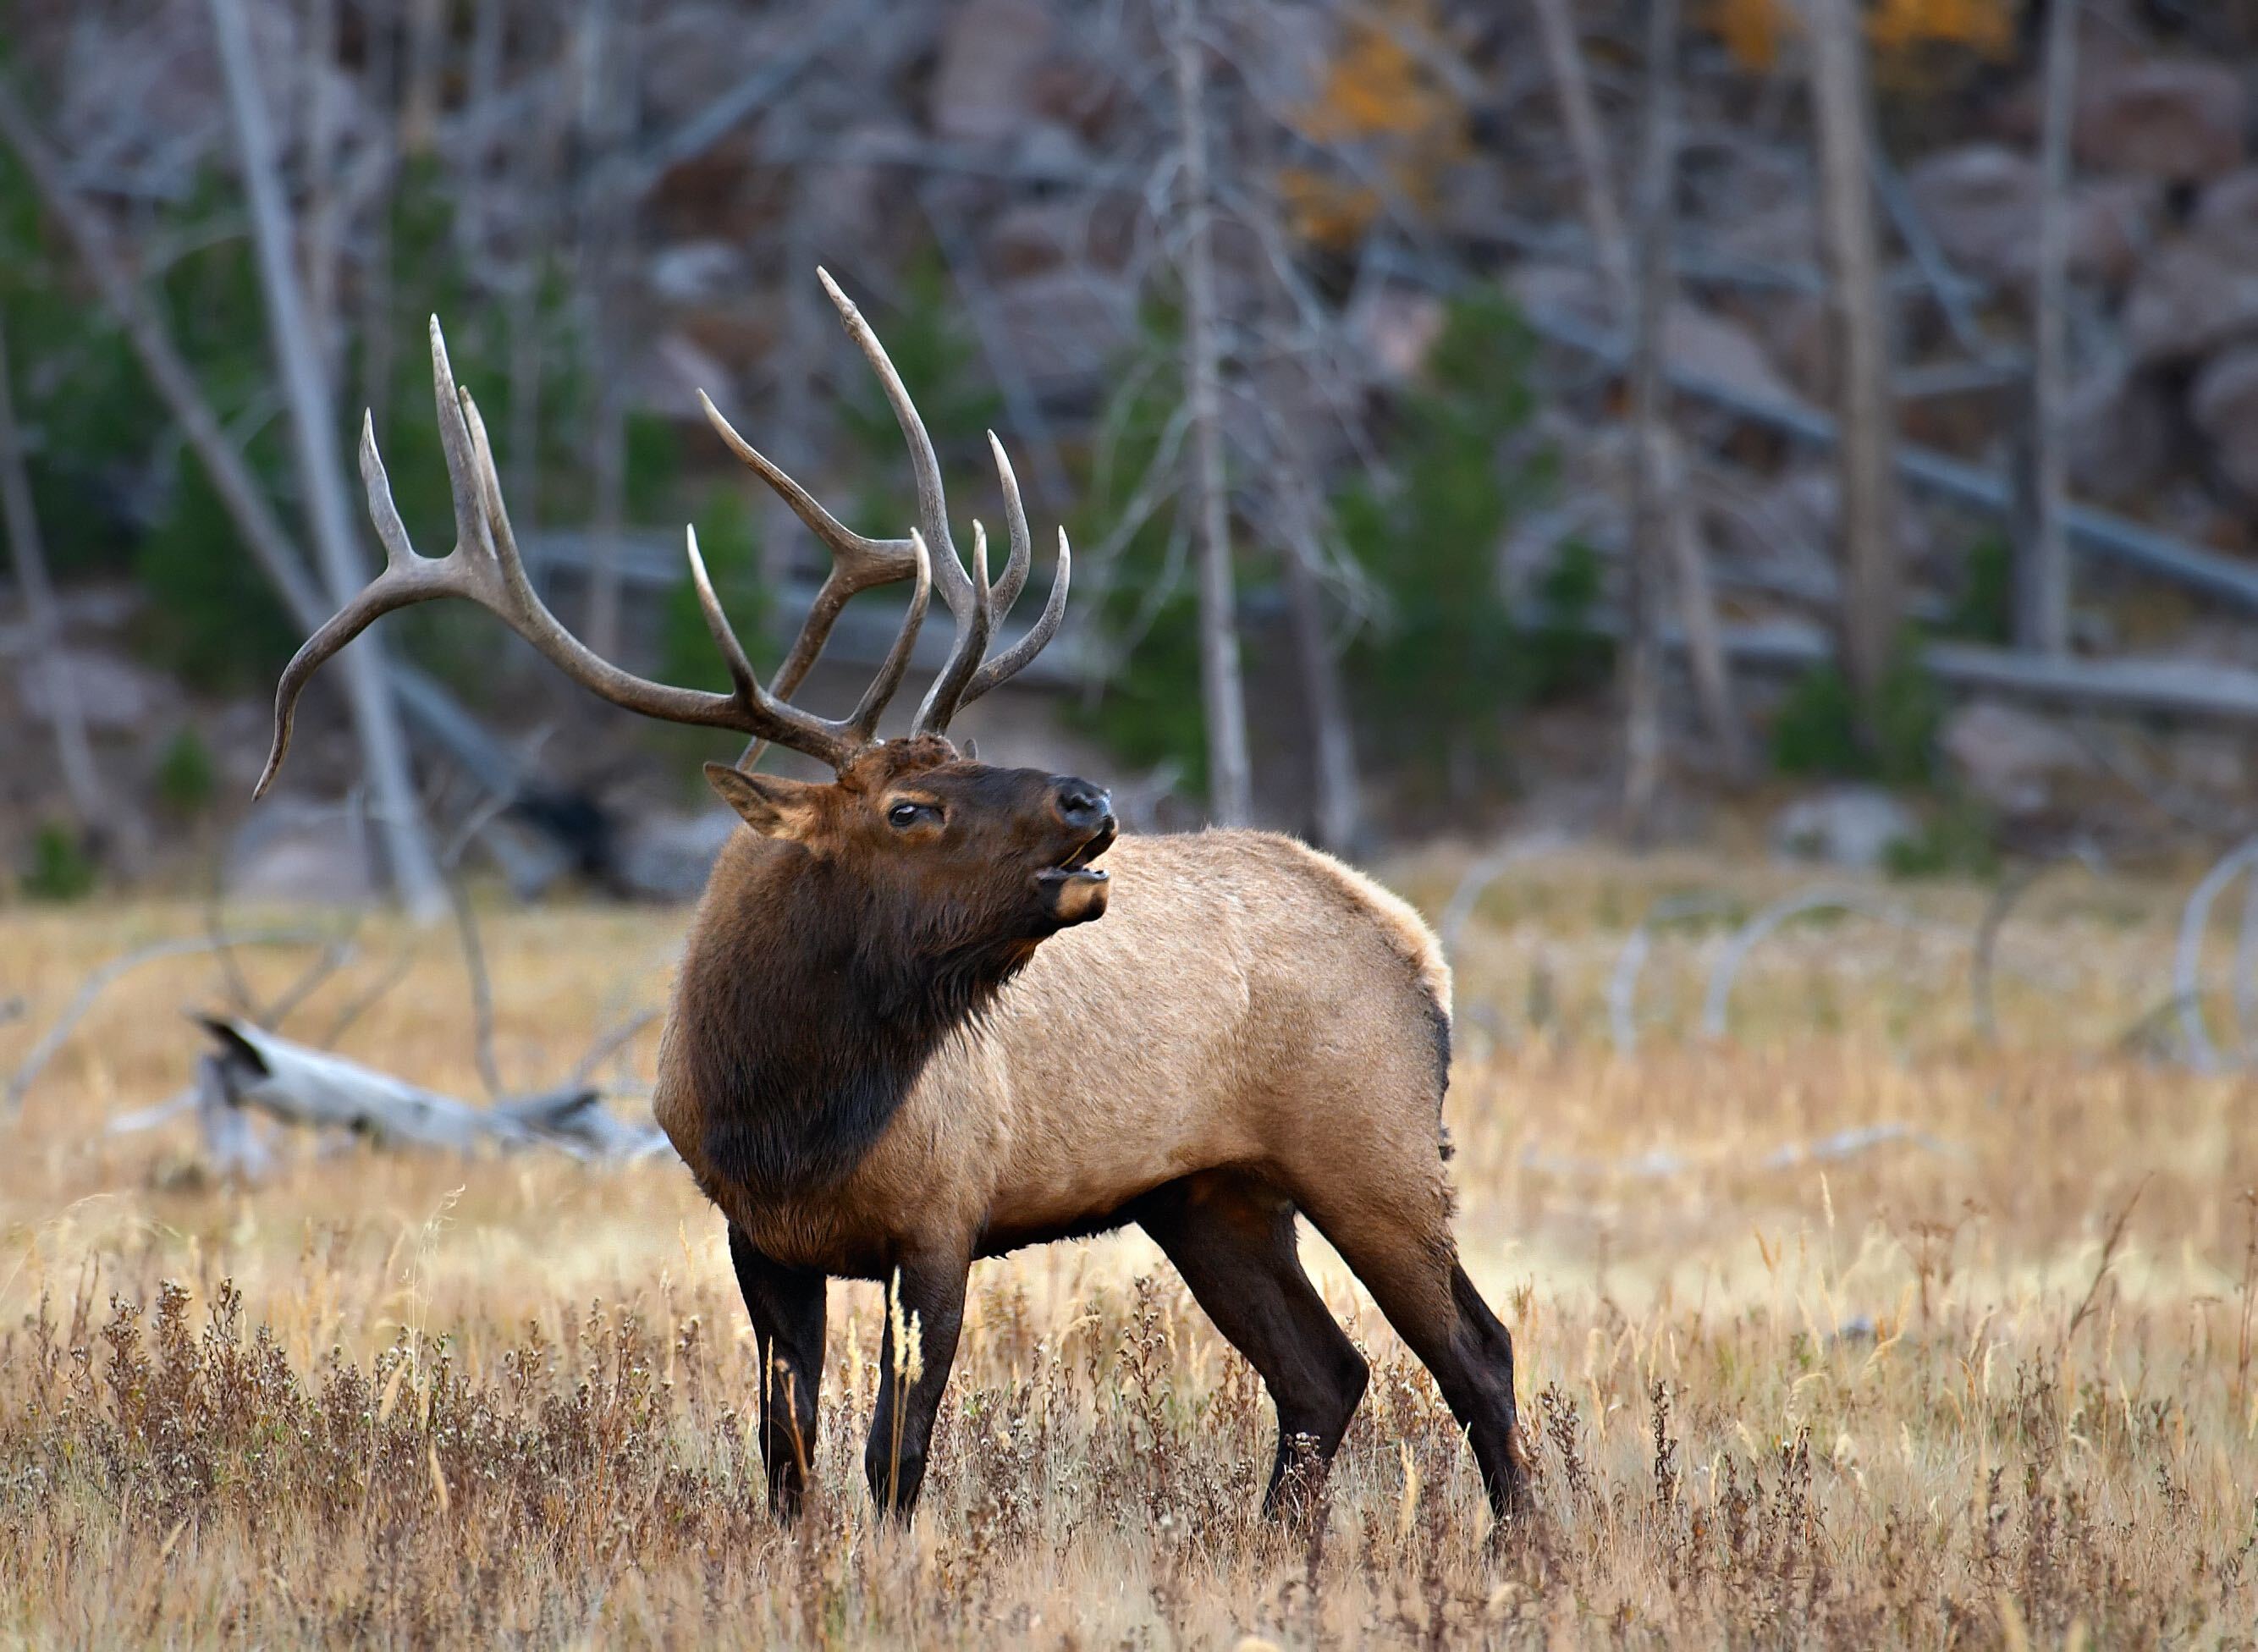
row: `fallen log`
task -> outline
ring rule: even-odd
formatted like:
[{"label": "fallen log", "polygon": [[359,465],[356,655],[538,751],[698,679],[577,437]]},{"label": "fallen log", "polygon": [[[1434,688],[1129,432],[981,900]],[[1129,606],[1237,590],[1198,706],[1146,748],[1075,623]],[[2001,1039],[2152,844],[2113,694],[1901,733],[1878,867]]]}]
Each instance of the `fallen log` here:
[{"label": "fallen log", "polygon": [[199,1067],[200,1110],[209,1121],[212,1094],[237,1114],[251,1107],[295,1126],[349,1131],[387,1145],[467,1152],[486,1145],[506,1148],[545,1145],[584,1159],[629,1160],[664,1148],[666,1138],[655,1124],[639,1126],[617,1118],[604,1107],[600,1088],[577,1080],[543,1092],[479,1107],[351,1060],[287,1039],[237,1017],[200,1014],[193,1017],[216,1043]]},{"label": "fallen log", "polygon": [[[2248,720],[2258,720],[2258,671],[2198,661],[2045,656],[1977,644],[1938,642],[1924,645],[1921,657],[1930,674],[1949,687],[2105,711]],[[1835,659],[1833,638],[1819,626],[1801,621],[1776,620],[1725,627],[1722,638],[1726,652],[1736,665],[1784,671],[1804,671]],[[1665,626],[1665,645],[1679,651],[1686,646],[1682,627]]]},{"label": "fallen log", "polygon": [[[2258,611],[2258,566],[2089,506],[2066,502],[2062,520],[2064,531],[2073,548],[2112,559],[2249,609]],[[1805,403],[1779,401],[1685,368],[1670,366],[1666,374],[1676,389],[1743,419],[1816,445],[1831,448],[1839,437],[1833,416]],[[1917,444],[1899,442],[1893,449],[1897,471],[1908,484],[1937,497],[2004,516],[2013,507],[2013,491],[2006,478],[1984,467]],[[1555,309],[1532,307],[1527,322],[1540,337],[1622,370],[1630,357],[1624,337]]]}]

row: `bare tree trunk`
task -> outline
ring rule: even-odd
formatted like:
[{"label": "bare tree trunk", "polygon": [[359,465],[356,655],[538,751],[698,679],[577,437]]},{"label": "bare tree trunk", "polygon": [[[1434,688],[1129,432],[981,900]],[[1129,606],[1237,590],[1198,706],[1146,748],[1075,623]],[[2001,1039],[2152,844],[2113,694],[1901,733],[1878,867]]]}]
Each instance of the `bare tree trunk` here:
[{"label": "bare tree trunk", "polygon": [[[818,341],[836,337],[816,311],[813,270],[820,259],[813,195],[820,174],[804,164],[795,169],[789,186],[783,230],[784,273],[777,301],[783,320],[783,334],[769,359],[772,376],[770,450],[789,474],[806,474],[820,439],[813,423],[825,404],[817,392]],[[779,644],[792,635],[781,598],[789,588],[794,549],[805,530],[781,495],[763,488],[759,552],[761,580],[769,602],[769,625]]]},{"label": "bare tree trunk", "polygon": [[1670,449],[1668,391],[1663,364],[1665,322],[1671,296],[1672,205],[1677,153],[1677,0],[1649,0],[1647,42],[1647,117],[1635,209],[1637,242],[1630,262],[1637,281],[1632,295],[1630,370],[1634,445],[1634,498],[1620,671],[1625,717],[1624,833],[1637,845],[1651,836],[1663,763],[1660,613],[1670,551],[1675,466]]},{"label": "bare tree trunk", "polygon": [[[334,605],[343,606],[363,584],[337,440],[334,411],[318,342],[309,329],[295,260],[295,238],[280,183],[241,0],[209,0],[238,145],[269,328],[283,383],[318,563]],[[423,922],[444,914],[448,903],[413,784],[406,748],[376,639],[366,636],[346,659],[348,690],[396,891],[411,917]]]},{"label": "bare tree trunk", "polygon": [[1535,0],[1545,56],[1572,153],[1577,167],[1587,225],[1620,315],[1630,308],[1632,277],[1626,232],[1616,206],[1608,160],[1568,0]]},{"label": "bare tree trunk", "polygon": [[59,766],[82,833],[99,842],[111,825],[89,739],[76,679],[65,655],[59,609],[48,572],[15,411],[4,327],[0,327],[0,518],[4,520],[12,563],[28,620],[32,648],[49,694]]},{"label": "bare tree trunk", "polygon": [[1688,665],[1705,724],[1715,742],[1718,768],[1729,782],[1738,785],[1749,779],[1753,769],[1745,727],[1739,716],[1722,623],[1718,617],[1701,527],[1686,493],[1682,457],[1675,442],[1667,450],[1674,472],[1669,483],[1676,506],[1669,533],[1681,621],[1685,629]]},{"label": "bare tree trunk", "polygon": [[413,157],[428,154],[436,147],[441,102],[440,91],[447,20],[445,0],[407,0],[408,48],[407,72],[399,130],[403,154]]},{"label": "bare tree trunk", "polygon": [[2015,639],[2019,646],[2057,656],[2069,653],[2070,568],[2063,515],[2066,486],[2062,416],[2068,391],[2068,199],[2079,7],[2076,0],[2051,0],[2047,30],[2031,397],[2030,509],[2018,525]]},{"label": "bare tree trunk", "polygon": [[[1652,486],[1662,516],[1657,528],[1679,574],[1677,589],[1697,696],[1724,776],[1737,783],[1749,775],[1747,741],[1738,716],[1701,537],[1684,484],[1684,465],[1665,411],[1663,416],[1634,430],[1635,487]],[[1608,154],[1567,0],[1536,0],[1549,69],[1578,172],[1586,225],[1617,316],[1635,332],[1637,308],[1648,297],[1633,284],[1636,273],[1643,282],[1651,269],[1636,263],[1616,203]],[[1674,62],[1651,39],[1655,19],[1651,18],[1650,73],[1667,75],[1672,112],[1666,134],[1651,115],[1640,188],[1660,188],[1666,209],[1678,145]],[[1659,747],[1644,753],[1641,742],[1659,740],[1658,731],[1636,728],[1644,677],[1633,678],[1637,649],[1625,653],[1627,812],[1643,819],[1644,809],[1630,810],[1632,791],[1649,786],[1659,762]],[[1654,371],[1663,372],[1672,286],[1666,283],[1652,318]],[[1635,543],[1632,564],[1648,569],[1647,627],[1659,624],[1662,559],[1643,563]],[[1675,219],[1640,222],[1643,247],[1653,237],[1665,259],[1670,254]],[[1661,20],[1674,44],[1677,25],[1675,5]],[[1635,405],[1638,373],[1636,360],[1631,370]],[[1665,170],[1658,181],[1650,169],[1658,163]],[[1657,139],[1667,139],[1658,161]],[[1650,451],[1649,431],[1659,446]]]},{"label": "bare tree trunk", "polygon": [[[380,433],[387,426],[393,376],[392,268],[396,170],[371,207],[367,250],[360,261],[359,372],[361,393],[358,399]],[[385,108],[394,96],[394,80],[400,46],[389,18],[376,17],[370,18],[364,74],[372,107]]]},{"label": "bare tree trunk", "polygon": [[1871,103],[1859,10],[1853,0],[1807,0],[1814,103],[1818,131],[1822,232],[1828,267],[1839,385],[1840,483],[1843,571],[1841,626],[1845,672],[1859,701],[1868,740],[1873,738],[1880,695],[1895,646],[1902,612],[1901,575],[1896,555],[1896,488],[1892,457],[1894,434],[1886,356],[1886,336],[1871,187]]},{"label": "bare tree trunk", "polygon": [[457,243],[465,259],[476,262],[487,257],[489,181],[493,177],[499,126],[494,110],[500,89],[504,40],[506,0],[474,0],[466,92],[467,138],[457,160],[461,170],[459,207],[456,225]]},{"label": "bare tree trunk", "polygon": [[1362,830],[1353,733],[1342,695],[1337,663],[1328,641],[1317,565],[1319,549],[1311,471],[1294,437],[1289,436],[1289,450],[1280,457],[1289,473],[1282,479],[1280,506],[1286,525],[1283,569],[1289,620],[1294,637],[1304,709],[1312,730],[1315,838],[1320,847],[1343,854],[1355,850]]},{"label": "bare tree trunk", "polygon": [[[536,521],[540,504],[544,280],[560,230],[556,207],[568,117],[560,98],[550,97],[522,124],[515,159],[512,186],[522,202],[522,245],[517,248],[508,318],[511,383],[509,495],[522,522],[529,526]],[[574,38],[570,29],[553,30],[556,52],[570,53]]]},{"label": "bare tree trunk", "polygon": [[626,418],[621,340],[618,316],[622,208],[623,73],[617,59],[626,46],[613,0],[586,0],[579,40],[580,130],[588,167],[580,223],[580,261],[586,283],[586,332],[597,379],[591,459],[593,472],[586,635],[589,647],[609,659],[619,653],[621,596],[621,556],[624,527]]},{"label": "bare tree trunk", "polygon": [[337,51],[337,0],[309,0],[303,57],[306,170],[310,199],[306,216],[303,261],[309,320],[332,383],[343,362],[343,332],[337,312],[337,273],[343,230],[335,174],[337,125],[331,86]]},{"label": "bare tree trunk", "polygon": [[1251,774],[1238,632],[1222,415],[1206,123],[1204,103],[1205,66],[1196,0],[1175,0],[1171,45],[1182,171],[1181,183],[1185,215],[1185,372],[1193,437],[1198,536],[1201,656],[1211,812],[1220,825],[1243,825],[1252,818]]}]

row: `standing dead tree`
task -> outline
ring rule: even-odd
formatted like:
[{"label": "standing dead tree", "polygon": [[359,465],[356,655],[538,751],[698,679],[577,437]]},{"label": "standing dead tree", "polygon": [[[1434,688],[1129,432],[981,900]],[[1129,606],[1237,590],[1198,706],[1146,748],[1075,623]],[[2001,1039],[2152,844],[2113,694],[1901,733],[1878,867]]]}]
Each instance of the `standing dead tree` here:
[{"label": "standing dead tree", "polygon": [[1895,476],[1892,459],[1894,425],[1886,357],[1888,329],[1884,309],[1871,190],[1871,110],[1860,11],[1852,0],[1807,0],[1813,102],[1817,127],[1822,241],[1828,269],[1834,352],[1838,365],[1843,599],[1840,620],[1844,671],[1857,698],[1870,739],[1896,642],[1902,606],[1901,575],[1897,561]]},{"label": "standing dead tree", "polygon": [[2059,656],[2069,652],[2070,568],[2064,513],[2067,488],[2063,419],[2068,390],[2068,335],[2069,191],[2079,8],[2075,0],[2052,0],[2046,32],[2036,279],[2034,300],[2030,421],[2029,497],[2017,521],[2016,640],[2020,646]]},{"label": "standing dead tree", "polygon": [[1680,13],[1674,0],[1655,0],[1648,18],[1649,102],[1639,181],[1637,245],[1632,246],[1616,203],[1607,150],[1568,0],[1537,0],[1536,8],[1554,94],[1577,170],[1582,213],[1608,290],[1632,339],[1625,366],[1633,405],[1634,521],[1627,646],[1623,672],[1626,723],[1625,825],[1633,838],[1641,834],[1661,769],[1659,629],[1665,570],[1674,575],[1691,675],[1722,773],[1738,781],[1749,769],[1746,738],[1739,718],[1699,527],[1684,483],[1683,464],[1668,414],[1668,317],[1674,297],[1672,208],[1679,136],[1675,56]]},{"label": "standing dead tree", "polygon": [[1636,204],[1637,235],[1630,274],[1634,484],[1621,674],[1625,720],[1624,830],[1634,843],[1645,840],[1660,784],[1663,754],[1659,604],[1676,481],[1667,434],[1668,388],[1663,372],[1664,334],[1672,287],[1671,234],[1677,145],[1676,74],[1677,0],[1649,0],[1647,114]]},{"label": "standing dead tree", "polygon": [[1208,754],[1210,805],[1218,824],[1244,826],[1251,817],[1251,774],[1237,619],[1223,424],[1205,87],[1205,46],[1200,36],[1199,0],[1173,0],[1169,40],[1178,124],[1185,303],[1184,365],[1195,469],[1194,486],[1198,540],[1200,653]]},{"label": "standing dead tree", "polygon": [[[360,578],[348,493],[335,441],[334,409],[321,341],[308,319],[298,266],[297,236],[282,187],[242,0],[209,0],[209,9],[238,147],[270,336],[280,373],[316,552],[324,583],[338,602],[358,588]],[[360,657],[345,681],[394,885],[406,911],[420,923],[444,915],[448,904],[415,790],[406,743],[380,650]]]}]

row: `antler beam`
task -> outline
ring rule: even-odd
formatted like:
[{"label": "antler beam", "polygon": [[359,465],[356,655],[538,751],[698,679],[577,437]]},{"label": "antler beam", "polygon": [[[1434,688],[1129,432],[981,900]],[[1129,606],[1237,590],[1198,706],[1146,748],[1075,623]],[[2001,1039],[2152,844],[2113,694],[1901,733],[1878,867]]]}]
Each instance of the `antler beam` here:
[{"label": "antler beam", "polygon": [[692,534],[687,549],[702,613],[731,671],[733,691],[718,694],[655,683],[624,671],[590,650],[549,612],[529,581],[510,527],[486,431],[473,399],[455,382],[437,317],[430,327],[436,403],[454,513],[458,542],[446,556],[434,559],[416,553],[394,503],[370,421],[365,417],[359,459],[370,514],[387,556],[385,571],[304,643],[285,669],[278,687],[273,748],[257,791],[264,794],[287,755],[298,695],[316,670],[376,619],[407,606],[443,597],[463,597],[499,617],[567,676],[614,705],[663,720],[727,729],[771,741],[841,769],[873,741],[877,721],[906,670],[930,592],[930,564],[921,535],[912,534],[889,578],[913,577],[917,584],[908,613],[883,667],[851,716],[825,720],[789,705],[759,684],[711,588]]}]

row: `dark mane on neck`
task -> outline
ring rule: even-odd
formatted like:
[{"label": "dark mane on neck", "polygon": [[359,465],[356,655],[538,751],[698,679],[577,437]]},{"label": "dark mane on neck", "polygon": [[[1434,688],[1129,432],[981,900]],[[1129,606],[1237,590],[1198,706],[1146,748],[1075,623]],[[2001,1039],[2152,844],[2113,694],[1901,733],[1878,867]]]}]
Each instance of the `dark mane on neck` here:
[{"label": "dark mane on neck", "polygon": [[973,1025],[1033,948],[1000,958],[992,947],[928,951],[844,870],[792,844],[742,837],[724,854],[683,966],[672,1045],[680,1069],[672,1076],[699,1104],[706,1171],[768,1202],[820,1191],[842,1180],[879,1138],[934,1054],[947,1039]]}]

